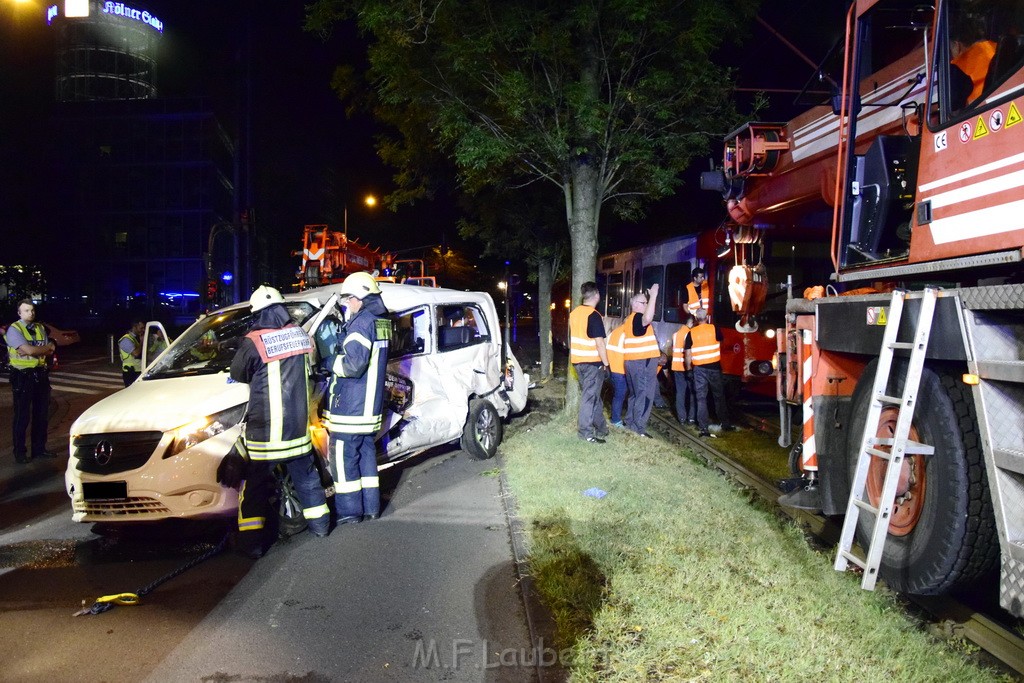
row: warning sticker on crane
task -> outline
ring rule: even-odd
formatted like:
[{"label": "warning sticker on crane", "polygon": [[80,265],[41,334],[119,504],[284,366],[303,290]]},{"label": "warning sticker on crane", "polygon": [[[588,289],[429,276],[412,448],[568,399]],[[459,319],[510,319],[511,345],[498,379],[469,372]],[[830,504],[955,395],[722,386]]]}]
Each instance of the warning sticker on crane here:
[{"label": "warning sticker on crane", "polygon": [[969,142],[972,138],[972,127],[970,122],[964,122],[961,126],[959,130],[959,138],[961,142],[965,143]]},{"label": "warning sticker on crane", "polygon": [[1008,128],[1019,123],[1024,119],[1021,115],[1015,103],[1011,103],[1009,109],[1006,120],[1005,125]]},{"label": "warning sticker on crane", "polygon": [[868,307],[866,310],[866,325],[884,326],[886,325],[887,317],[887,307]]},{"label": "warning sticker on crane", "polygon": [[992,132],[996,132],[1002,128],[1004,120],[1002,111],[997,109],[990,114],[989,121],[989,127]]},{"label": "warning sticker on crane", "polygon": [[983,118],[979,116],[975,130],[973,135],[973,139],[978,139],[986,136],[989,134],[989,130],[985,123]]}]

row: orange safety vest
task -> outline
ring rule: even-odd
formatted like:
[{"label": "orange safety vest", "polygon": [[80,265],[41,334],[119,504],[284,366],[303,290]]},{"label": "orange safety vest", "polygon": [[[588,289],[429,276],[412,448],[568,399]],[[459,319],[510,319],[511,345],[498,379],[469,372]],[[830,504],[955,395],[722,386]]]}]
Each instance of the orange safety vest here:
[{"label": "orange safety vest", "polygon": [[646,326],[643,336],[633,336],[633,317],[639,314],[633,311],[626,319],[623,326],[625,334],[624,343],[624,357],[626,361],[633,360],[640,360],[652,358],[659,358],[661,354],[657,339],[651,325]]},{"label": "orange safety vest", "polygon": [[693,365],[705,365],[721,361],[720,343],[716,338],[716,326],[707,323],[697,325],[689,331],[692,340],[691,357]]},{"label": "orange safety vest", "polygon": [[626,334],[624,326],[619,326],[612,331],[608,338],[608,342],[606,346],[606,351],[609,362],[610,372],[621,375],[625,374],[624,361],[625,363],[624,348],[624,342]]},{"label": "orange safety vest", "polygon": [[701,292],[699,296],[693,283],[687,284],[687,310],[693,315],[698,308],[709,309],[709,286],[706,280],[701,284]]},{"label": "orange safety vest", "polygon": [[690,328],[683,324],[672,337],[671,371],[685,371],[685,364],[684,360],[685,354],[685,350],[684,346],[686,337],[690,332]]},{"label": "orange safety vest", "polygon": [[989,69],[998,45],[992,40],[982,40],[971,45],[950,62],[959,68],[972,80],[973,88],[967,99],[968,103],[972,102],[982,94]]},{"label": "orange safety vest", "polygon": [[570,362],[574,364],[579,363],[602,363],[597,346],[597,340],[587,335],[588,322],[590,315],[597,311],[593,306],[580,305],[571,312],[569,316],[570,350]]}]

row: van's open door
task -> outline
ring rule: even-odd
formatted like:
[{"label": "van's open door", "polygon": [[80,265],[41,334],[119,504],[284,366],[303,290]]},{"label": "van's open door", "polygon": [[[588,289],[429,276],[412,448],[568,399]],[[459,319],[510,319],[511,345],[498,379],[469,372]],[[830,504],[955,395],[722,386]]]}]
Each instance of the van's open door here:
[{"label": "van's open door", "polygon": [[141,362],[143,373],[151,364],[155,360],[169,347],[171,340],[162,324],[158,321],[151,321],[147,323],[143,341],[143,348]]}]

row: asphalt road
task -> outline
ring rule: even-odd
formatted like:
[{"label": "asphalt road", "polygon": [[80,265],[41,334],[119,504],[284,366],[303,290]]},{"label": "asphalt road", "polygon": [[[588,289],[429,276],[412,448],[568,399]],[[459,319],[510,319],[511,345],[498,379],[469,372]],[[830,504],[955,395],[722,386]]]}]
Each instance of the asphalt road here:
[{"label": "asphalt road", "polygon": [[[117,388],[102,376],[111,369],[94,354],[66,352],[64,359],[65,384],[80,390],[54,392],[49,445],[62,458],[15,466],[7,427],[0,434],[0,679],[26,681],[430,681],[531,681],[537,678],[495,461],[475,461],[457,449],[421,456],[381,475],[387,504],[378,521],[341,527],[324,540],[305,534],[279,542],[258,562],[225,551],[154,589],[138,606],[119,606],[104,614],[72,617],[73,612],[101,595],[138,590],[212,548],[222,537],[226,525],[163,525],[133,534],[99,534],[96,527],[72,523],[63,481],[69,425],[88,405]],[[10,393],[0,382],[0,425],[10,425]]]}]

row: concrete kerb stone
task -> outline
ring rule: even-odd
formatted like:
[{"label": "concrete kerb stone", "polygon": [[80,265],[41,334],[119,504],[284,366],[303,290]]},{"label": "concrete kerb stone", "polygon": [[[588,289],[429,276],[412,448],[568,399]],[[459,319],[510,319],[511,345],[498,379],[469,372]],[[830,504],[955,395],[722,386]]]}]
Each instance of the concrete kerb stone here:
[{"label": "concrete kerb stone", "polygon": [[[536,589],[529,571],[523,522],[517,513],[518,504],[508,484],[506,476],[504,458],[498,454],[500,494],[507,522],[517,577],[531,641],[535,652],[540,652],[545,648],[555,648],[555,622],[549,610],[544,606]],[[557,659],[553,665],[542,665],[540,657],[536,657],[536,673],[539,683],[559,683],[568,679],[567,673]]]}]

